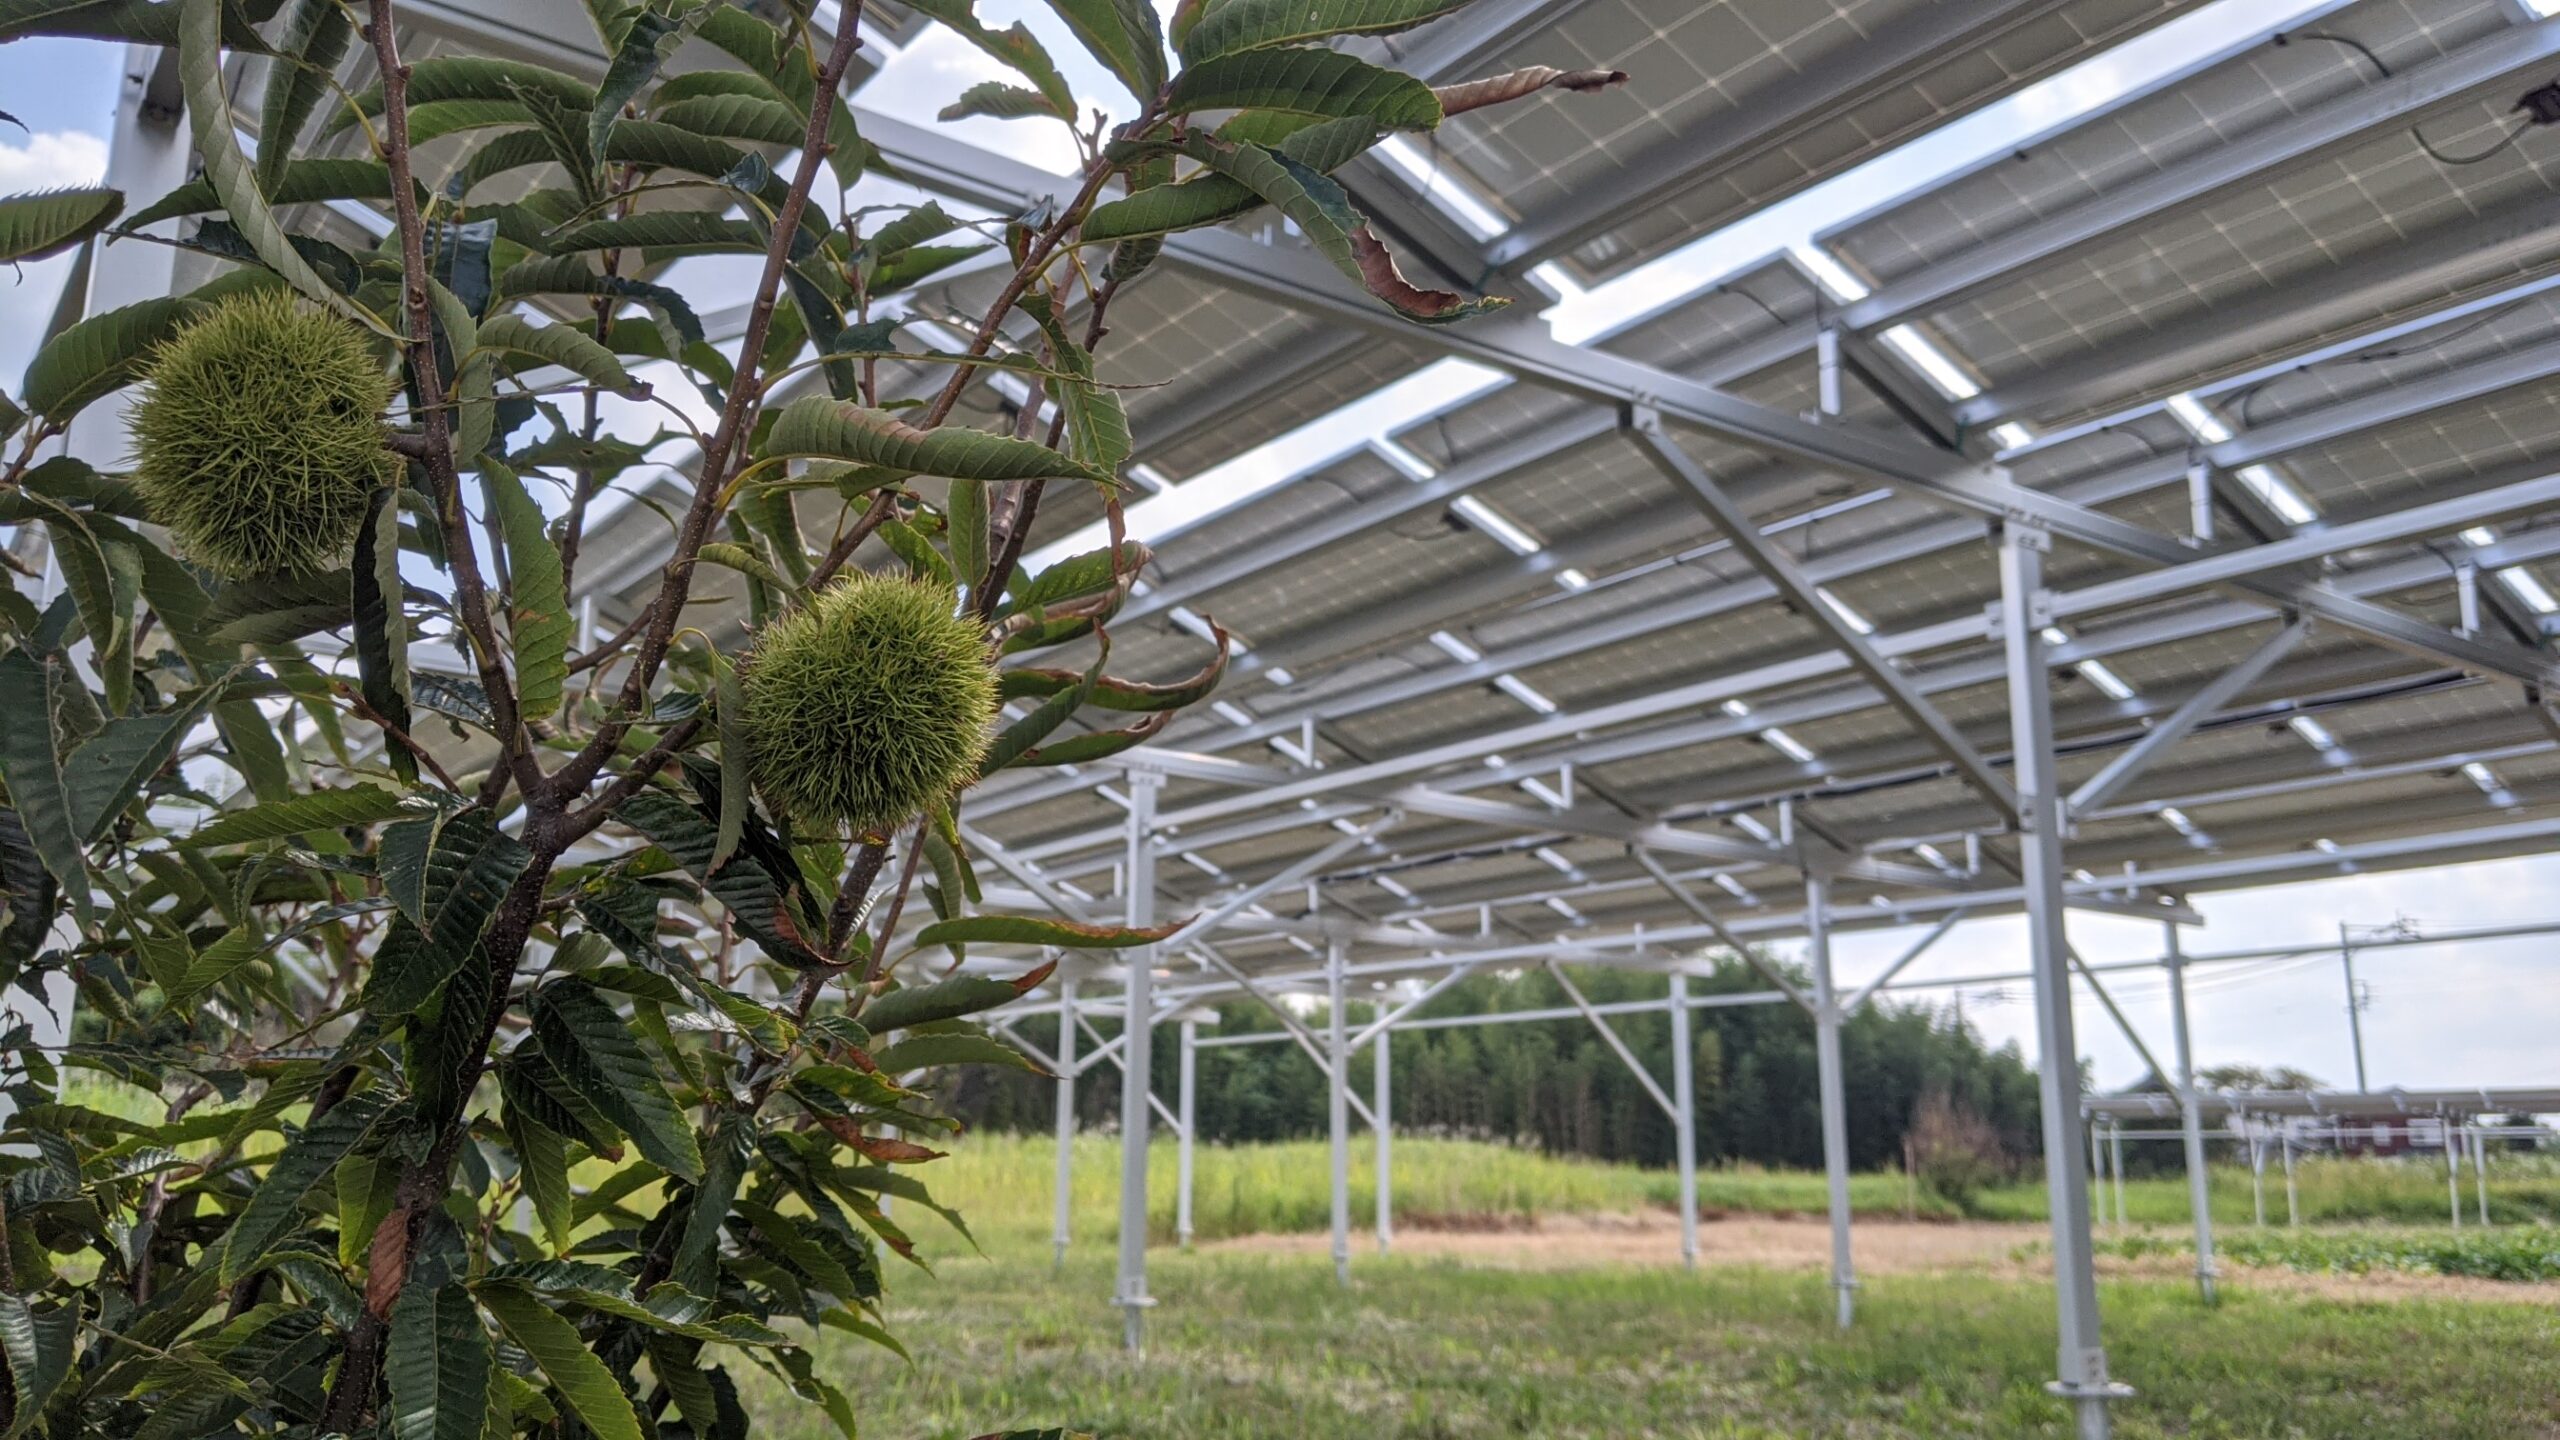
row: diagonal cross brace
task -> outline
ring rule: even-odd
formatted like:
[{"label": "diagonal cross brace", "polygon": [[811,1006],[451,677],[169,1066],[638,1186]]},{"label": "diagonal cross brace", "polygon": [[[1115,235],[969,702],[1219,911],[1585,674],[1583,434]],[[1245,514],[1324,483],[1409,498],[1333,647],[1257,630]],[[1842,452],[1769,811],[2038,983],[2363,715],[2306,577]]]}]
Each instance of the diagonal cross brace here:
[{"label": "diagonal cross brace", "polygon": [[1820,628],[1856,669],[1942,753],[1969,786],[1982,795],[2005,821],[2014,822],[2019,815],[2019,798],[2009,782],[1924,694],[1912,678],[1887,659],[1868,636],[1845,621],[1794,558],[1778,547],[1705,470],[1666,433],[1658,411],[1637,407],[1630,420],[1633,436],[1657,469],[1683,489],[1729,541],[1800,615]]}]

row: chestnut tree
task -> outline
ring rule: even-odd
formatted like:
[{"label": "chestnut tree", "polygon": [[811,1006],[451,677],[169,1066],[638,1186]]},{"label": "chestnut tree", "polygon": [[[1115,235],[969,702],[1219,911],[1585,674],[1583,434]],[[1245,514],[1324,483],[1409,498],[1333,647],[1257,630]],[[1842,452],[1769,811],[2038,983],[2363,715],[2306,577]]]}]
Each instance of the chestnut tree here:
[{"label": "chestnut tree", "polygon": [[[1041,42],[956,0],[909,2],[1013,71],[944,111],[1065,127],[1082,161],[1054,195],[1012,216],[844,203],[877,155],[846,98],[858,27],[820,28],[804,0],[588,0],[598,65],[587,75],[459,51],[405,61],[395,0],[0,0],[0,39],[69,35],[173,50],[201,171],[166,196],[83,189],[0,198],[0,259],[170,243],[224,262],[210,284],[82,318],[50,339],[0,410],[0,520],[46,543],[62,592],[0,586],[0,988],[22,1009],[68,981],[82,1012],[67,1045],[1,1034],[0,1436],[737,1437],[751,1432],[731,1376],[758,1366],[854,1435],[862,1407],[811,1360],[822,1329],[893,1347],[881,1297],[936,1205],[934,1074],[954,1064],[1031,1065],[971,1020],[1041,983],[1043,950],[1145,946],[1165,935],[985,909],[961,822],[972,787],[1007,769],[1101,760],[1144,743],[1218,682],[1224,644],[1189,678],[1141,684],[1111,671],[1108,626],[1149,554],[1116,523],[1132,438],[1122,394],[1094,368],[1114,296],[1149,270],[1168,235],[1274,207],[1351,282],[1418,324],[1456,321],[1499,302],[1409,284],[1330,173],[1393,132],[1428,131],[1454,111],[1622,77],[1536,69],[1439,90],[1331,44],[1439,20],[1464,0],[1182,0],[1047,0],[1131,100],[1125,124],[1085,115]],[[652,403],[687,449],[654,593],[619,634],[579,636],[588,519],[659,459],[607,397]],[[1044,494],[1095,490],[1120,542],[1027,573],[1022,561]],[[745,256],[756,278],[733,336],[703,321],[738,296],[681,294],[667,266],[694,255]],[[890,301],[968,262],[985,309],[922,335]],[[65,451],[73,419],[128,388],[131,460]],[[1000,372],[1028,395],[1002,421],[969,423],[963,398]],[[379,244],[350,246],[321,201],[387,217]]]}]

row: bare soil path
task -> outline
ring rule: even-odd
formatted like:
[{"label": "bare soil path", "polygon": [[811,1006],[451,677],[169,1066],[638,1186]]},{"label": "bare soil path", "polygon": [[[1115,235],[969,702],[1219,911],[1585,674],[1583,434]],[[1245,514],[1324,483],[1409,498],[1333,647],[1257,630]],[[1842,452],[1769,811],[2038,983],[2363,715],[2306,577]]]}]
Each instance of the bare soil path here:
[{"label": "bare soil path", "polygon": [[[1466,1266],[1526,1270],[1679,1264],[1678,1224],[1671,1213],[1649,1212],[1545,1218],[1532,1224],[1493,1228],[1407,1227],[1395,1236],[1394,1253],[1405,1258],[1449,1261]],[[1854,1259],[1862,1275],[1958,1272],[2026,1277],[2048,1273],[2043,1223],[1921,1222],[1861,1219],[1853,1229]],[[2224,1282],[2256,1290],[2331,1300],[2484,1299],[2560,1305],[2560,1286],[2378,1271],[2363,1275],[2304,1274],[2281,1268],[2234,1265],[2223,1262]],[[1819,1271],[1829,1266],[1829,1226],[1819,1218],[1737,1216],[1700,1222],[1700,1264]],[[1206,1251],[1322,1258],[1329,1252],[1329,1236],[1319,1233],[1243,1237],[1204,1244]],[[2191,1273],[2191,1260],[2181,1253],[2130,1258],[2100,1256],[2101,1275],[2180,1280]],[[1354,1231],[1354,1257],[1374,1253],[1374,1240],[1366,1231]]]}]

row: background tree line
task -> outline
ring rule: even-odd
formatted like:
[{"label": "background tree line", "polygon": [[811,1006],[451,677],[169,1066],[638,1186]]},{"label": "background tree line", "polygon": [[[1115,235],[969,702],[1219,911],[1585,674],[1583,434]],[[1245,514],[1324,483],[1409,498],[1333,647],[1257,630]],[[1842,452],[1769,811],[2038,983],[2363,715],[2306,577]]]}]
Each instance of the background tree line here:
[{"label": "background tree line", "polygon": [[[1390,1050],[1392,1116],[1398,1129],[1471,1136],[1604,1160],[1665,1167],[1674,1161],[1673,1124],[1585,1019],[1576,1015],[1556,1020],[1393,1032]],[[1994,1049],[1946,1010],[1889,1002],[1865,1006],[1844,1024],[1843,1051],[1852,1163],[1860,1170],[1902,1164],[1904,1137],[1927,1100],[1939,1102],[2012,1161],[2038,1153],[2036,1078],[2013,1044]],[[1700,1160],[1817,1168],[1822,1162],[1812,1018],[1791,1004],[1704,1006],[1692,1012]],[[1205,1142],[1240,1143],[1323,1135],[1328,1121],[1323,1074],[1304,1049],[1286,1041],[1198,1050],[1196,1116]],[[975,1128],[1044,1132],[1054,1123],[1055,1085],[1043,1077],[979,1067],[951,1076],[943,1093],[950,1112]],[[1535,970],[1461,980],[1417,1013],[1414,1019],[1569,1008],[1572,1001],[1550,973]],[[1669,1016],[1657,1012],[1610,1016],[1611,1025],[1667,1090],[1671,1073]],[[1659,975],[1597,969],[1572,971],[1573,981],[1595,1005],[1663,1000],[1667,981]],[[1108,1064],[1087,1073],[1077,1087],[1076,1112],[1086,1128],[1116,1123],[1121,1080]],[[1200,1036],[1276,1031],[1280,1024],[1257,1002],[1222,1005]],[[1766,991],[1763,978],[1730,960],[1690,982],[1693,997]],[[1178,1048],[1167,1036],[1153,1048],[1154,1086],[1169,1106],[1178,1091]],[[1038,1016],[1015,1027],[1025,1040],[1055,1054],[1057,1020]],[[1367,1097],[1375,1058],[1364,1048],[1351,1058],[1353,1090]],[[1354,1001],[1346,1011],[1354,1034],[1379,1010],[1376,1001]],[[1103,1038],[1118,1034],[1117,1012],[1097,1009],[1088,1015]],[[1320,1039],[1327,1023],[1320,1007],[1303,1018]],[[1097,1043],[1088,1032],[1077,1047],[1089,1055]]]}]

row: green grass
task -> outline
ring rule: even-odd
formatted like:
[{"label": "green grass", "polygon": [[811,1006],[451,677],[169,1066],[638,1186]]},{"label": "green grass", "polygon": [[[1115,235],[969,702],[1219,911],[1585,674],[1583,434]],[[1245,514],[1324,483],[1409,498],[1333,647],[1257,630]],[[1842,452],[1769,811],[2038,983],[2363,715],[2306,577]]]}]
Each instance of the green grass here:
[{"label": "green grass", "polygon": [[[2301,1219],[2306,1224],[2387,1222],[2413,1225],[2444,1224],[2448,1211],[2446,1177],[2439,1156],[2420,1156],[2405,1160],[2307,1158],[2297,1162],[2296,1183]],[[2497,1224],[2560,1223],[2560,1156],[2497,1154],[2491,1159],[2490,1215]],[[2187,1185],[2182,1173],[2154,1179],[2129,1180],[2125,1187],[2127,1217],[2136,1224],[2183,1224],[2189,1220]],[[2251,1177],[2244,1165],[2215,1166],[2210,1173],[2211,1206],[2216,1220],[2228,1226],[2249,1223],[2255,1214]],[[1970,1208],[1976,1219],[2032,1220],[2046,1218],[2041,1182],[2001,1187],[1978,1195]],[[2265,1179],[2266,1211],[2270,1223],[2283,1223],[2288,1215],[2282,1170],[2271,1161]],[[2461,1201],[2466,1222],[2476,1214],[2475,1180],[2466,1163],[2461,1180]],[[2114,1213],[2110,1184],[2107,1213]]]},{"label": "green grass", "polygon": [[[2356,1274],[2383,1272],[2468,1277],[2517,1282],[2560,1281],[2560,1229],[2538,1225],[2417,1231],[2370,1227],[2334,1229],[2244,1229],[2216,1235],[2217,1256],[2244,1265],[2277,1266],[2305,1273]],[[2154,1254],[2192,1254],[2193,1240],[2175,1235],[2139,1234],[2099,1239],[2100,1252],[2135,1258]]]},{"label": "green grass", "polygon": [[[1512,1223],[1544,1214],[1622,1213],[1677,1208],[1677,1178],[1670,1172],[1588,1162],[1475,1142],[1400,1137],[1392,1160],[1395,1210],[1405,1223]],[[1330,1154],[1322,1140],[1248,1146],[1201,1145],[1195,1154],[1194,1233],[1200,1239],[1324,1230],[1330,1223]],[[1048,1235],[1054,1191],[1054,1147],[1048,1138],[991,1134],[966,1137],[923,1175],[939,1199],[973,1218],[973,1225]],[[1819,1173],[1732,1167],[1701,1170],[1698,1193],[1703,1213],[1820,1214],[1826,1209],[1825,1181]],[[1089,1223],[1115,1223],[1120,1156],[1117,1138],[1085,1135],[1075,1143],[1074,1208]],[[1175,1146],[1161,1142],[1151,1148],[1151,1229],[1162,1240],[1175,1235]],[[1900,1216],[1907,1188],[1898,1174],[1854,1176],[1852,1203],[1863,1214]],[[1374,1150],[1362,1135],[1352,1149],[1351,1206],[1358,1224],[1375,1215]],[[1958,1219],[1957,1207],[1925,1191],[1918,1196],[1918,1213],[1927,1218]]]},{"label": "green grass", "polygon": [[[1159,1248],[1151,1258],[1150,1355],[1134,1366],[1121,1355],[1111,1291],[1108,1146],[1080,1146],[1076,1246],[1063,1271],[1049,1266],[1047,1147],[976,1139],[942,1163],[942,1191],[973,1209],[989,1258],[944,1258],[935,1276],[893,1276],[892,1326],[915,1352],[916,1365],[836,1336],[822,1342],[821,1365],[864,1404],[867,1435],[953,1440],[1015,1426],[1070,1424],[1106,1437],[1208,1437],[1212,1440],[1425,1440],[1505,1436],[1774,1440],[1778,1437],[2017,1437],[2063,1434],[2063,1410],[2041,1390],[2052,1369],[2053,1302],[2044,1282],[1983,1275],[1884,1276],[1866,1285],[1855,1331],[1834,1332],[1822,1277],[1743,1268],[1511,1271],[1362,1253],[1346,1292],[1321,1258]],[[2228,1286],[2222,1307],[2205,1309],[2184,1282],[2132,1278],[2101,1287],[2115,1370],[2141,1393],[2119,1409],[2119,1433],[2131,1440],[2428,1436],[2448,1440],[2550,1436],[2560,1381],[2560,1319],[2547,1306],[2426,1300],[2336,1302]],[[1607,1169],[1419,1143],[1399,1148],[1399,1194],[1408,1193],[1406,1157],[1462,1211],[1489,1213],[1546,1188],[1620,1202],[1646,1193]],[[1203,1202],[1221,1180],[1271,1179],[1282,1198],[1270,1213],[1302,1216],[1299,1190],[1323,1187],[1320,1147],[1202,1154]],[[826,1422],[757,1375],[741,1373],[746,1400],[773,1440],[823,1440]],[[1743,1193],[1792,1196],[1801,1177],[1752,1175]]]},{"label": "green grass", "polygon": [[[1408,1224],[1447,1222],[1504,1223],[1544,1214],[1620,1213],[1676,1207],[1676,1178],[1668,1171],[1596,1163],[1465,1141],[1401,1137],[1394,1146],[1393,1177],[1397,1217]],[[1203,1145],[1195,1155],[1195,1235],[1200,1239],[1324,1230],[1330,1215],[1328,1147],[1320,1140],[1249,1146]],[[967,1137],[926,1175],[946,1202],[991,1224],[1048,1232],[1054,1153],[1049,1138],[990,1134]],[[2427,1161],[2306,1159],[2296,1169],[2304,1222],[2384,1222],[2420,1225],[2443,1222],[2447,1203],[2443,1172]],[[2047,1210],[2041,1175],[1983,1191],[1961,1207],[1922,1187],[1914,1197],[1899,1173],[1854,1175],[1851,1205],[1860,1216],[1936,1219],[2043,1221]],[[1736,1166],[1701,1169],[1700,1206],[1705,1214],[1821,1214],[1827,1203],[1819,1173]],[[2499,1223],[2560,1222],[2560,1170],[2549,1157],[2501,1155],[2493,1163],[2491,1215]],[[1076,1210],[1107,1218],[1115,1215],[1120,1150],[1114,1137],[1084,1136],[1075,1143]],[[2126,1182],[2126,1210],[2134,1223],[2170,1225],[2188,1221],[2188,1192],[2182,1175]],[[2223,1165],[2210,1173],[2214,1217],[2226,1227],[2247,1224],[2255,1215],[2250,1177],[2244,1167]],[[1174,1146],[1161,1142],[1151,1150],[1151,1229],[1162,1239],[1174,1235]],[[1368,1136],[1360,1135],[1351,1149],[1352,1211],[1360,1224],[1374,1213],[1374,1152]],[[2285,1219],[2283,1180],[2271,1165],[2266,1188],[2270,1221]],[[2466,1219],[2476,1203],[2468,1169],[2462,1185]]]},{"label": "green grass", "polygon": [[[2041,1390],[2051,1368],[2051,1308],[2040,1288],[1963,1277],[1887,1280],[1868,1288],[1859,1328],[1845,1340],[1830,1329],[1819,1279],[1739,1271],[1522,1274],[1395,1262],[1367,1264],[1352,1293],[1337,1292],[1321,1264],[1169,1257],[1158,1267],[1152,1354],[1135,1367],[1117,1353],[1102,1264],[1078,1262],[1062,1276],[982,1264],[952,1271],[902,1326],[920,1345],[917,1369],[847,1351],[827,1358],[871,1408],[870,1433],[955,1440],[997,1425],[1069,1423],[1108,1437],[1554,1437],[2037,1436],[2057,1433],[2063,1413]],[[2119,1411],[2125,1437],[2358,1436],[2508,1437],[2546,1433],[2560,1369],[2552,1318],[2530,1308],[2419,1303],[2349,1307],[2241,1295],[2206,1313],[2178,1286],[2111,1284],[2104,1298],[2120,1373],[2143,1392]],[[787,1407],[760,1407],[783,1440],[820,1440],[822,1422]]]}]

